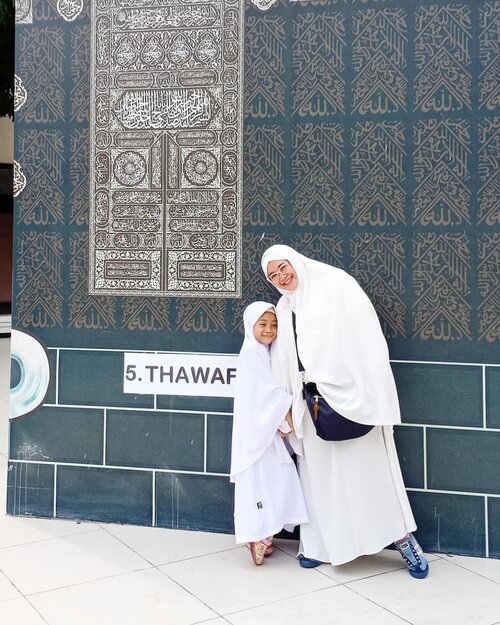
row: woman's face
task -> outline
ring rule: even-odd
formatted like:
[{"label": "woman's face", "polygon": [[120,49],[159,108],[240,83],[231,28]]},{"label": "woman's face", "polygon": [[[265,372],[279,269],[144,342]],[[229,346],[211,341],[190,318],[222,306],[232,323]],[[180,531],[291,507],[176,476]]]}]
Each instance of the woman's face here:
[{"label": "woman's face", "polygon": [[298,286],[298,278],[296,273],[290,262],[284,259],[269,262],[267,266],[267,278],[273,285],[279,289],[287,291],[295,291]]}]

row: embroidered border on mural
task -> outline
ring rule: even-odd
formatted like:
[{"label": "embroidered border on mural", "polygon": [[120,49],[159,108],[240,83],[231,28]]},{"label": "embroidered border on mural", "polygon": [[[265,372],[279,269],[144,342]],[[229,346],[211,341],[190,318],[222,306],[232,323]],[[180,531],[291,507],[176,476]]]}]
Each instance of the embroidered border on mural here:
[{"label": "embroidered border on mural", "polygon": [[92,2],[90,203],[89,240],[90,293],[108,295],[155,295],[210,297],[241,297],[242,194],[243,6],[241,0],[199,1],[186,6],[172,0],[127,1]]}]

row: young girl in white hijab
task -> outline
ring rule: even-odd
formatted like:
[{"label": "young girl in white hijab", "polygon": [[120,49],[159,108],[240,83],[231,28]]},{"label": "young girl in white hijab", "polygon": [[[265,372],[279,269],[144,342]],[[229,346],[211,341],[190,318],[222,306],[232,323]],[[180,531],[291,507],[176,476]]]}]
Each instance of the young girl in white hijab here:
[{"label": "young girl in white hijab", "polygon": [[[305,257],[288,246],[275,245],[263,254],[262,267],[267,278],[282,295],[276,307],[280,333],[273,349],[273,366],[279,381],[293,396],[293,423],[295,432],[289,437],[292,447],[300,445],[299,473],[310,521],[301,527],[300,565],[311,568],[325,561],[337,566],[363,555],[375,553],[393,542],[405,560],[412,577],[425,578],[429,569],[426,559],[412,534],[416,527],[402,478],[393,436],[393,425],[400,422],[398,398],[389,360],[388,349],[374,307],[355,279],[342,270]],[[348,420],[374,428],[360,438],[332,442],[318,438],[302,394],[302,382],[314,382],[328,404]],[[296,343],[294,336],[292,312],[296,319]],[[300,373],[297,352],[303,368]]]},{"label": "young girl in white hijab", "polygon": [[283,529],[292,531],[295,526],[308,521],[297,470],[281,436],[290,431],[292,397],[278,385],[272,372],[270,357],[270,346],[277,334],[277,323],[274,306],[265,302],[254,302],[246,308],[243,315],[245,338],[237,362],[237,375],[235,383],[234,410],[230,480],[235,483],[235,507],[234,514],[236,543],[249,543],[255,564],[261,565],[265,556],[272,554],[272,536]]}]

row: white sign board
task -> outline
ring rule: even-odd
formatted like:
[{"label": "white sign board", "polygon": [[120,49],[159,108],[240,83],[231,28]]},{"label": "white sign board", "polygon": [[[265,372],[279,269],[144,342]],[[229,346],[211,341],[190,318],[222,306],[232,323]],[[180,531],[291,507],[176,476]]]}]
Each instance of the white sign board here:
[{"label": "white sign board", "polygon": [[126,352],[124,356],[124,393],[170,395],[225,397],[234,397],[234,382],[236,375],[236,364],[237,356],[221,354],[211,355],[204,354],[170,353],[157,354],[140,352]]}]

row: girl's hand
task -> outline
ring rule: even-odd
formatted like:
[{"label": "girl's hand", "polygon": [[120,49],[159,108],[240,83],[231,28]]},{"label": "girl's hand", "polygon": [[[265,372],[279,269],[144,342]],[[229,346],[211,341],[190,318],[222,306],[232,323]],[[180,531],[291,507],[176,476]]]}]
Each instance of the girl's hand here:
[{"label": "girl's hand", "polygon": [[290,426],[291,432],[294,432],[294,428],[291,410],[289,410],[286,415],[285,418],[289,426]]}]

